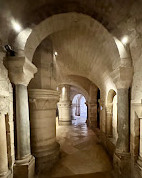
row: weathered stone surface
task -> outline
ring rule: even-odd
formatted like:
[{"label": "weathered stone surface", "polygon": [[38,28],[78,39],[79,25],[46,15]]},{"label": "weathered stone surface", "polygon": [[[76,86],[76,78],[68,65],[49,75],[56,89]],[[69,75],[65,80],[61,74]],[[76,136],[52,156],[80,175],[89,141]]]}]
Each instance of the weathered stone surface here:
[{"label": "weathered stone surface", "polygon": [[49,169],[50,168],[52,167],[54,163],[58,160],[59,154],[59,145],[56,141],[56,111],[57,103],[59,99],[59,94],[57,91],[53,90],[34,89],[30,89],[29,91],[30,105],[30,112],[31,132],[31,142],[32,154],[35,156],[36,160],[36,171],[40,171],[45,168]]}]

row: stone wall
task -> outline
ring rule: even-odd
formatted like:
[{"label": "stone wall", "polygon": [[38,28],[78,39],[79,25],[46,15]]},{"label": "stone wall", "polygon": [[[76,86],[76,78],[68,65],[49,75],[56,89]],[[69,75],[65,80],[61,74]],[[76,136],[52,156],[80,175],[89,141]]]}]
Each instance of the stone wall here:
[{"label": "stone wall", "polygon": [[[8,165],[10,170],[12,171],[13,169],[13,165],[15,160],[14,145],[14,131],[13,114],[13,89],[8,77],[8,73],[6,68],[5,68],[3,64],[3,60],[4,54],[2,53],[0,53],[0,113],[4,113],[5,114],[6,132],[7,145],[8,159]],[[0,144],[0,148],[2,146],[3,148],[3,145]],[[0,137],[3,137],[3,135],[0,135]],[[0,164],[4,164],[2,163],[0,163]]]}]

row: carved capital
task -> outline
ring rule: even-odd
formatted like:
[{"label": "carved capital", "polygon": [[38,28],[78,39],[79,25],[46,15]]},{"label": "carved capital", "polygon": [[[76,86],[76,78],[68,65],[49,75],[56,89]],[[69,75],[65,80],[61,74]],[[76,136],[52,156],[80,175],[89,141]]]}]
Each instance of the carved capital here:
[{"label": "carved capital", "polygon": [[131,67],[120,67],[116,69],[111,73],[111,75],[113,80],[117,88],[117,89],[124,88],[129,88],[131,84],[133,75],[133,68]]},{"label": "carved capital", "polygon": [[13,56],[15,57],[8,57],[4,58],[4,64],[5,66],[8,70],[8,74],[10,79],[12,83],[17,84],[21,84],[27,86],[32,78],[34,77],[34,75],[37,71],[37,69],[34,64],[31,63],[27,58],[23,57],[17,57]]},{"label": "carved capital", "polygon": [[57,91],[53,90],[36,89],[30,89],[29,92],[29,98],[30,106],[31,106],[33,110],[45,110],[56,109],[57,103],[59,100],[59,93]]}]

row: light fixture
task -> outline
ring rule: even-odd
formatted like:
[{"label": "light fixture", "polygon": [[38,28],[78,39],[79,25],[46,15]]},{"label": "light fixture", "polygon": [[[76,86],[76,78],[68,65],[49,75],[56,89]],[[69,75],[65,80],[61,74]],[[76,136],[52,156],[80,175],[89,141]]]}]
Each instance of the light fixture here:
[{"label": "light fixture", "polygon": [[124,36],[121,41],[125,46],[128,42],[128,36]]},{"label": "light fixture", "polygon": [[55,57],[56,56],[59,54],[55,51],[54,55],[55,53]]},{"label": "light fixture", "polygon": [[22,29],[21,25],[13,19],[11,21],[13,27],[16,32],[20,32]]}]

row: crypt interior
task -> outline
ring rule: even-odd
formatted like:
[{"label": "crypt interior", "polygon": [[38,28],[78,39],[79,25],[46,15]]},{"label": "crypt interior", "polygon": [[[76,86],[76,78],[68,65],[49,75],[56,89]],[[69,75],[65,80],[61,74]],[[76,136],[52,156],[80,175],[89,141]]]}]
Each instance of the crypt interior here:
[{"label": "crypt interior", "polygon": [[142,178],[142,0],[18,0],[0,0],[0,178],[57,178],[61,177],[82,178]]}]

